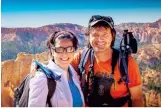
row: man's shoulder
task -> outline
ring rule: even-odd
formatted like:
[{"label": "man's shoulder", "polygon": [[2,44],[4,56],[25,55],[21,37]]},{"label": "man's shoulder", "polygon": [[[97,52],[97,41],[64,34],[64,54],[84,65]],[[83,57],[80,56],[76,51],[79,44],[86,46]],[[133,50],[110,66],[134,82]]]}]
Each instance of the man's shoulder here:
[{"label": "man's shoulder", "polygon": [[[85,58],[85,55],[83,55],[83,52],[86,50],[86,48],[81,49],[77,50],[77,52],[75,53],[74,57],[71,63],[73,67],[77,70],[78,66],[80,63],[81,62],[81,59],[84,59]],[[84,56],[84,57],[83,57]]]},{"label": "man's shoulder", "polygon": [[136,60],[135,59],[132,55],[129,55],[128,58],[128,62],[131,64],[137,64]]},{"label": "man's shoulder", "polygon": [[74,55],[74,59],[81,59],[81,57],[83,53],[83,52],[87,50],[87,48],[85,48],[81,49],[77,50],[77,51]]}]

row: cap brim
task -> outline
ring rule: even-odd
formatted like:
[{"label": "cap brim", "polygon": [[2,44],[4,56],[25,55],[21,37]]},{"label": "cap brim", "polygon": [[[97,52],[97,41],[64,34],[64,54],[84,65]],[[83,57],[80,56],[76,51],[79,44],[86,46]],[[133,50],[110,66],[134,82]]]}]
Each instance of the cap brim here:
[{"label": "cap brim", "polygon": [[112,29],[113,29],[112,25],[108,22],[104,20],[96,20],[98,21],[91,22],[89,26],[91,26],[91,27],[98,23],[103,22],[107,23],[111,28]]}]

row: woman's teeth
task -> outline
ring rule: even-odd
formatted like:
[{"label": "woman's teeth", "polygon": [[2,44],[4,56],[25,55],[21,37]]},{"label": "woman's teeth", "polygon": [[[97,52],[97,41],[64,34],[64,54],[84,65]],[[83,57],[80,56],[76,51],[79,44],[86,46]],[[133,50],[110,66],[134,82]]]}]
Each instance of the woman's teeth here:
[{"label": "woman's teeth", "polygon": [[70,59],[68,58],[61,58],[62,61],[68,61]]}]

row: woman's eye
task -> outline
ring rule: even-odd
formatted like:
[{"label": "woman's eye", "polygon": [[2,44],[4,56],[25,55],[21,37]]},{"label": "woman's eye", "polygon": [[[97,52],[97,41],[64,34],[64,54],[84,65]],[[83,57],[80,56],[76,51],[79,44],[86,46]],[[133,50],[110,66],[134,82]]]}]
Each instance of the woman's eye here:
[{"label": "woman's eye", "polygon": [[73,47],[69,47],[68,50],[71,51],[73,50]]},{"label": "woman's eye", "polygon": [[59,47],[54,50],[57,52],[63,52],[63,48]]},{"label": "woman's eye", "polygon": [[74,51],[74,47],[69,47],[67,48],[68,52],[70,52]]}]

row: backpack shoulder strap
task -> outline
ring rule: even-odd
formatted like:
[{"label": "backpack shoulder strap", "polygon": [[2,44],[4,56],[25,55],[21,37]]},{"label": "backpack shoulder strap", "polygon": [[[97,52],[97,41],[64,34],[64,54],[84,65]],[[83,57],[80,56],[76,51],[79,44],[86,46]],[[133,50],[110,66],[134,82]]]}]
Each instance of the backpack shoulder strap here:
[{"label": "backpack shoulder strap", "polygon": [[87,78],[85,71],[85,66],[91,51],[91,49],[87,48],[88,49],[84,49],[81,55],[80,63],[79,63],[78,67],[81,81],[81,86],[83,93],[85,97],[86,100],[87,92],[87,83],[86,85],[87,81],[86,77]]},{"label": "backpack shoulder strap", "polygon": [[119,67],[121,75],[121,77],[119,81],[117,82],[120,83],[123,81],[126,83],[126,86],[129,93],[129,97],[128,106],[131,107],[132,107],[131,93],[130,92],[128,85],[129,80],[128,77],[128,54],[125,52],[122,53],[120,50],[119,57],[118,56],[119,60]]},{"label": "backpack shoulder strap", "polygon": [[47,78],[48,88],[49,89],[47,99],[47,105],[48,103],[49,107],[52,107],[50,99],[51,99],[55,91],[56,87],[56,81],[50,78]]},{"label": "backpack shoulder strap", "polygon": [[112,74],[114,74],[114,70],[116,65],[119,58],[119,50],[113,48],[112,59],[111,65],[112,67]]},{"label": "backpack shoulder strap", "polygon": [[85,70],[85,65],[88,59],[89,53],[90,53],[90,49],[88,48],[86,49],[84,49],[81,55],[81,57],[80,62],[78,66],[80,73],[80,74],[84,74]]},{"label": "backpack shoulder strap", "polygon": [[46,104],[49,106],[47,107],[52,107],[51,102],[52,101],[50,101],[55,91],[56,87],[56,80],[53,79],[53,77],[48,77],[50,76],[46,74],[46,70],[45,72],[44,69],[47,70],[47,67],[44,66],[42,69],[41,66],[38,70],[41,72],[42,72],[46,75],[48,88],[49,91],[48,92]]},{"label": "backpack shoulder strap", "polygon": [[94,74],[94,58],[95,60],[94,56],[94,52],[92,48],[90,51],[90,55],[89,53],[90,57],[90,64],[88,68],[87,81],[86,87],[87,89],[87,93],[89,93],[89,82],[92,75],[93,78]]},{"label": "backpack shoulder strap", "polygon": [[56,80],[55,82],[56,78],[57,77],[53,77],[50,75],[52,75],[50,70],[45,66],[47,65],[40,65],[39,63],[40,68],[39,66],[39,71],[43,72],[46,76],[47,79],[48,91],[49,89],[47,97],[47,102],[46,102],[50,108],[51,106],[52,108],[51,102],[52,101],[50,101],[55,91],[56,87]]},{"label": "backpack shoulder strap", "polygon": [[112,74],[114,74],[114,70],[117,63],[118,61],[119,63],[119,68],[121,76],[120,80],[117,82],[120,83],[123,81],[127,82],[126,81],[128,76],[127,75],[129,74],[126,73],[127,69],[128,57],[127,55],[123,55],[123,53],[119,50],[113,48],[112,61],[111,65],[112,67]]}]

